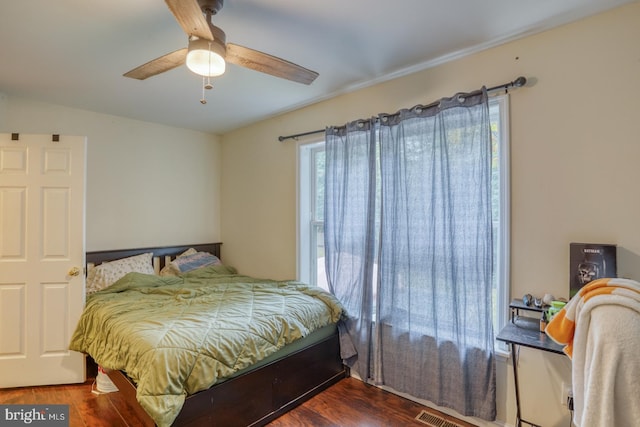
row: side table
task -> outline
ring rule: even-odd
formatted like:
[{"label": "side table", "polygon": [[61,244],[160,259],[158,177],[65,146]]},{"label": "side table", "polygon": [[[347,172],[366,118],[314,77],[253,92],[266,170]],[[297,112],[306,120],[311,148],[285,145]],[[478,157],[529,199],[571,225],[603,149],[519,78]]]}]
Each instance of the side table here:
[{"label": "side table", "polygon": [[520,315],[521,310],[541,313],[544,309],[533,306],[526,306],[521,300],[515,299],[510,303],[511,317],[510,322],[501,330],[496,339],[504,342],[509,345],[513,369],[516,404],[516,426],[521,427],[523,423],[536,427],[541,427],[531,422],[521,418],[517,362],[517,358],[516,354],[517,346],[523,346],[539,350],[560,354],[564,354],[563,347],[555,342],[544,333],[539,331],[539,318],[534,318]]}]

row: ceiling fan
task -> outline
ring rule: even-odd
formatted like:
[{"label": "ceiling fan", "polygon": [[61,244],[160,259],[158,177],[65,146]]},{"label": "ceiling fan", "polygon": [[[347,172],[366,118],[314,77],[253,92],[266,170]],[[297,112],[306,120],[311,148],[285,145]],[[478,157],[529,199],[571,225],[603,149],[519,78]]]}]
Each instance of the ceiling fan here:
[{"label": "ceiling fan", "polygon": [[289,80],[309,85],[314,81],[318,73],[277,57],[255,50],[235,44],[227,43],[225,34],[222,30],[211,23],[211,17],[217,13],[223,6],[223,0],[164,0],[177,21],[189,38],[188,48],[183,48],[150,61],[124,74],[124,76],[142,80],[170,70],[184,64],[193,72],[204,77],[212,77],[224,74],[226,61],[234,64]]}]

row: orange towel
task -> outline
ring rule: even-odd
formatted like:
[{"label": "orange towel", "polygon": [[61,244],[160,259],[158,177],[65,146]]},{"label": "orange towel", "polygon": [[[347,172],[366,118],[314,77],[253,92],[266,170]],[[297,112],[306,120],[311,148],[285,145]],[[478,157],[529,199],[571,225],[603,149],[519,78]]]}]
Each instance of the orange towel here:
[{"label": "orange towel", "polygon": [[591,299],[598,296],[615,295],[628,295],[629,292],[640,294],[640,288],[639,283],[633,280],[614,278],[601,278],[593,281],[584,286],[569,302],[561,311],[556,314],[546,327],[545,331],[549,337],[559,344],[566,346],[562,349],[569,357],[573,357],[573,340],[575,332],[576,321],[584,304]]}]

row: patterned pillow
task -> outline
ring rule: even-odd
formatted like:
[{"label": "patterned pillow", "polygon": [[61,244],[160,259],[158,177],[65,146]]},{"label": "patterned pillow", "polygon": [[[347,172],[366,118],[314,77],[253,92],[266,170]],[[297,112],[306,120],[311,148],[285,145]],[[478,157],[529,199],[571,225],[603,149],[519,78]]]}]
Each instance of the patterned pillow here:
[{"label": "patterned pillow", "polygon": [[108,287],[128,273],[133,272],[137,272],[147,274],[154,274],[154,270],[152,262],[153,253],[146,253],[139,255],[103,263],[90,270],[86,282],[86,287],[87,295],[99,291]]},{"label": "patterned pillow", "polygon": [[[180,270],[177,270],[175,266],[170,263],[168,263],[161,269],[159,274],[162,276],[174,276],[178,274]],[[198,252],[195,248],[190,248],[184,252],[176,257],[176,259],[182,257],[195,254]]]},{"label": "patterned pillow", "polygon": [[219,258],[207,252],[197,252],[193,254],[181,255],[165,267],[161,273],[161,275],[175,275],[182,273],[213,265],[220,265],[222,264]]}]

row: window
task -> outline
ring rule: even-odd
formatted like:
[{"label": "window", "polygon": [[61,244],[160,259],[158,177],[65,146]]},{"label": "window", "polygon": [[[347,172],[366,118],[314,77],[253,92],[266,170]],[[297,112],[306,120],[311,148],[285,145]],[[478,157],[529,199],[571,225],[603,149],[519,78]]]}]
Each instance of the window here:
[{"label": "window", "polygon": [[[492,173],[492,200],[493,212],[494,254],[493,322],[496,333],[506,323],[508,307],[509,275],[509,193],[509,160],[508,95],[501,95],[490,99],[490,114],[492,137]],[[324,194],[324,141],[299,145],[298,168],[298,277],[301,281],[328,289],[324,269],[323,220]]]},{"label": "window", "polygon": [[298,169],[299,176],[298,183],[298,275],[300,281],[328,289],[324,266],[324,238],[323,234],[324,226],[323,217],[324,201],[324,164],[325,158],[324,141],[299,146]]}]

